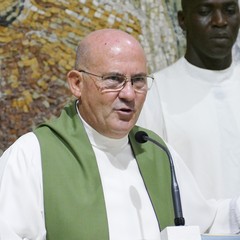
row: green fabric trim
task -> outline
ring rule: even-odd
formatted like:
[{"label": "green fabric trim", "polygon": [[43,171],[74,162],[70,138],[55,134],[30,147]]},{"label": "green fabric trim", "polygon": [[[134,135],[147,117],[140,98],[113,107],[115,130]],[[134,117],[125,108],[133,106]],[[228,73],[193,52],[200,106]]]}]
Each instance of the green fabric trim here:
[{"label": "green fabric trim", "polygon": [[[98,239],[105,240],[109,239],[109,235],[107,217],[102,185],[95,156],[88,137],[76,111],[74,103],[69,106],[65,107],[59,118],[51,122],[40,125],[34,132],[39,140],[41,151],[43,174],[43,183],[45,218],[48,240],[74,240],[78,239],[85,240]],[[162,229],[169,225],[173,225],[173,210],[170,183],[170,176],[168,160],[162,151],[151,143],[137,144],[134,138],[134,133],[143,128],[135,127],[129,136],[132,148],[136,156],[140,171],[142,175],[149,194]],[[157,140],[161,140],[156,135],[148,131],[149,136],[153,137]]]},{"label": "green fabric trim", "polygon": [[174,225],[174,213],[172,197],[171,188],[171,175],[169,161],[167,155],[158,147],[151,142],[147,142],[141,145],[135,141],[135,133],[138,131],[144,131],[152,138],[156,140],[162,144],[162,145],[166,146],[162,139],[154,133],[141,127],[135,126],[129,135],[131,146],[132,144],[133,151],[136,158],[144,181],[151,200],[161,229],[162,231],[165,227]]}]

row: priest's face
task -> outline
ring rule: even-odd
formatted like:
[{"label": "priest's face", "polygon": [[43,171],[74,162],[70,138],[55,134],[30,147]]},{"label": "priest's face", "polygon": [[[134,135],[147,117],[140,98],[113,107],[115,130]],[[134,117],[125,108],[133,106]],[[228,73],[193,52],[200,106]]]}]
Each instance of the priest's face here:
[{"label": "priest's face", "polygon": [[238,0],[182,0],[183,6],[183,12],[180,12],[179,17],[179,22],[182,28],[186,31],[187,45],[187,52],[198,56],[202,59],[204,58],[217,59],[225,58],[227,56],[231,56],[232,47],[236,40],[238,34],[240,21],[239,7]]},{"label": "priest's face", "polygon": [[[147,88],[139,92],[135,90],[129,80],[131,77],[144,76],[147,74],[146,60],[143,50],[138,42],[124,33],[116,31],[105,32],[93,42],[99,41],[96,45],[91,47],[91,57],[88,62],[87,67],[85,66],[80,69],[79,76],[81,79],[81,94],[79,98],[79,111],[84,120],[92,127],[102,135],[112,138],[121,138],[127,135],[135,124],[142,108],[147,92]],[[103,83],[105,80],[109,83],[108,79],[119,80],[124,79],[123,76],[128,80],[122,88],[117,90],[107,88]],[[82,69],[86,72],[81,72]]]}]

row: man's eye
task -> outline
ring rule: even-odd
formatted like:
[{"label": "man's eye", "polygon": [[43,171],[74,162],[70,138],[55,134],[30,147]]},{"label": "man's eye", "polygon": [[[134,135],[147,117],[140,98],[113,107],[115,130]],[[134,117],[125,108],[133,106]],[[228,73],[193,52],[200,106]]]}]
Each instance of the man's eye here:
[{"label": "man's eye", "polygon": [[225,12],[229,14],[229,15],[233,15],[237,12],[238,8],[237,6],[233,5],[226,7]]},{"label": "man's eye", "polygon": [[142,83],[146,82],[146,76],[140,76],[132,78],[132,82],[136,83],[140,82],[138,83]]},{"label": "man's eye", "polygon": [[207,16],[211,11],[211,9],[207,7],[203,7],[198,10],[198,14],[202,16]]},{"label": "man's eye", "polygon": [[124,81],[124,76],[118,75],[108,75],[110,76],[105,76],[103,79],[103,80],[111,82],[109,81],[113,82],[117,82],[120,83]]}]

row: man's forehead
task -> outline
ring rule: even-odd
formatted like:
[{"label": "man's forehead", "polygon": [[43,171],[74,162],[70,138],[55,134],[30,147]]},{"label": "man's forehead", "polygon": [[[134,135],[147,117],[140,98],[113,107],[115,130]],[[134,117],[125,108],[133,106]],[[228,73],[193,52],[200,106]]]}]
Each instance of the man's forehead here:
[{"label": "man's forehead", "polygon": [[200,5],[217,5],[234,4],[239,4],[238,1],[239,0],[190,0],[192,1],[186,0],[182,0],[182,8],[185,9],[186,9],[193,6]]}]

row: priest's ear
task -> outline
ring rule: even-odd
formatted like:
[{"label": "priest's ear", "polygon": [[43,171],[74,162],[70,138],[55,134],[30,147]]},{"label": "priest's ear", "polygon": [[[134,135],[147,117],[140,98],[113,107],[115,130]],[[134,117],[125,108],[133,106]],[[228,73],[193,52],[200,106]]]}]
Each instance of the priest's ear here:
[{"label": "priest's ear", "polygon": [[71,70],[67,75],[67,80],[70,90],[74,96],[78,99],[81,97],[82,81],[82,74],[76,70]]}]

